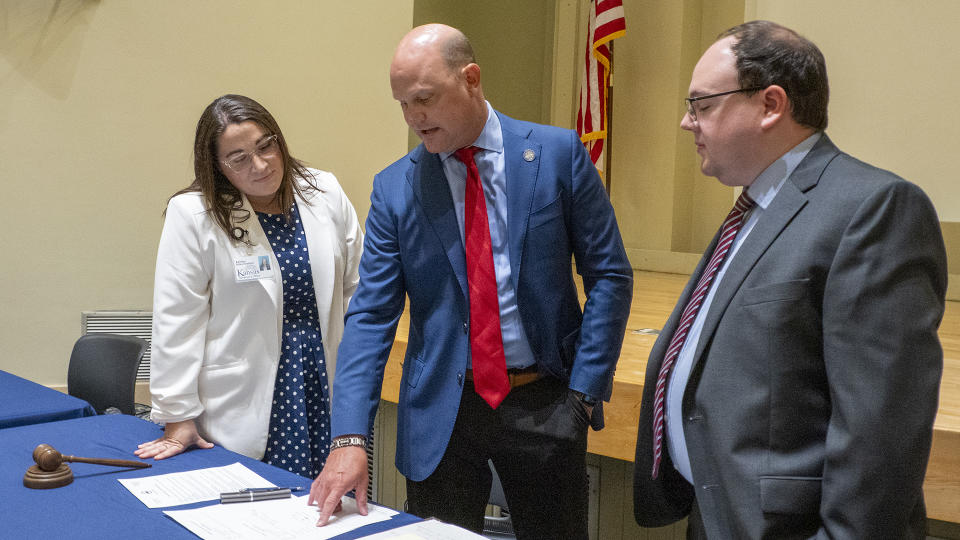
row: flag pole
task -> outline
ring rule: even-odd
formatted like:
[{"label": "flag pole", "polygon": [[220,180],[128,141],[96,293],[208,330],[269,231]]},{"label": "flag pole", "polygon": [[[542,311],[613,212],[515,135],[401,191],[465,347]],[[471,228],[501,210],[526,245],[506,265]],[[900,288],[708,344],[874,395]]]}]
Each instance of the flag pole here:
[{"label": "flag pole", "polygon": [[[611,192],[611,179],[612,173],[611,169],[612,157],[613,125],[614,112],[613,105],[613,89],[614,83],[613,64],[611,61],[608,77],[606,116],[606,138],[605,143],[606,149],[604,158],[604,181],[606,190],[609,198]],[[608,43],[611,58],[613,57],[614,51],[614,44],[612,41]]]}]

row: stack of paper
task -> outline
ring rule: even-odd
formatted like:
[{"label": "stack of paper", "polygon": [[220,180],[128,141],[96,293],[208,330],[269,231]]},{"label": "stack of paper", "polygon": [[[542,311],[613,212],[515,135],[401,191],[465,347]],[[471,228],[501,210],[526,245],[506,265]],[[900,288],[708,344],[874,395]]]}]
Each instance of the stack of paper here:
[{"label": "stack of paper", "polygon": [[307,495],[301,497],[240,504],[216,505],[195,509],[163,512],[205,540],[261,540],[327,539],[350,531],[362,526],[390,519],[398,512],[368,503],[368,516],[358,514],[355,499],[344,497],[342,501],[343,510],[333,515],[326,526],[317,528],[318,512],[317,506],[307,506]]},{"label": "stack of paper", "polygon": [[219,499],[222,492],[236,492],[243,488],[258,487],[276,487],[240,463],[231,464],[233,465],[136,478],[118,480],[149,508],[157,508],[175,506]]}]

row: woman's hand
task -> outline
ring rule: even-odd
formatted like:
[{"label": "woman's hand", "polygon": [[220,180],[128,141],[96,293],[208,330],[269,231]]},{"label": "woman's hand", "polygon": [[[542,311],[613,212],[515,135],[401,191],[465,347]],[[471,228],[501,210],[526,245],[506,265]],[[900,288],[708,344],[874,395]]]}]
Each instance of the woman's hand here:
[{"label": "woman's hand", "polygon": [[164,436],[155,440],[138,445],[138,449],[133,453],[140,458],[152,458],[159,460],[177,455],[194,446],[206,449],[213,448],[214,444],[207,441],[200,436],[192,419],[179,422],[166,423]]}]

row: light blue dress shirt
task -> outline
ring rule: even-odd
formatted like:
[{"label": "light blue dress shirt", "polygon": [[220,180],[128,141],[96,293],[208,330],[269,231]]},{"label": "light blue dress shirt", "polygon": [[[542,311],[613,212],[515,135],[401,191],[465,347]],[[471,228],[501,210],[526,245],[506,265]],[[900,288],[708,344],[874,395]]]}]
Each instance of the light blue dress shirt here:
[{"label": "light blue dress shirt", "polygon": [[[521,323],[516,301],[516,293],[511,280],[511,263],[509,255],[505,161],[502,131],[499,119],[487,101],[488,117],[482,132],[472,145],[481,149],[474,156],[483,187],[491,239],[499,302],[500,322],[507,368],[523,368],[535,364],[535,359]],[[464,212],[467,168],[452,152],[439,154],[452,196],[461,238],[464,244]]]},{"label": "light blue dress shirt", "polygon": [[[756,204],[749,212],[724,262],[718,271],[691,327],[671,372],[667,387],[665,403],[665,419],[668,450],[675,468],[687,481],[693,484],[693,477],[683,429],[682,405],[683,397],[694,363],[694,356],[706,316],[709,311],[715,292],[723,278],[726,270],[744,241],[788,178],[822,135],[818,132],[806,139],[768,166],[746,190]],[[736,399],[736,395],[729,398]]]}]

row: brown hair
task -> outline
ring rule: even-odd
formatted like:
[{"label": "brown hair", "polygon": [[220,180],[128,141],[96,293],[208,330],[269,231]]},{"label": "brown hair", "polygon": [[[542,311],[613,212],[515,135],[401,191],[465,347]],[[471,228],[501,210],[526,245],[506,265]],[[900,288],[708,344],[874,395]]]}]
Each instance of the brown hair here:
[{"label": "brown hair", "polygon": [[211,213],[218,226],[230,237],[238,241],[249,242],[247,230],[235,224],[245,222],[251,215],[243,209],[241,193],[229,181],[223,173],[218,155],[218,141],[227,126],[253,120],[270,135],[276,135],[284,166],[284,173],[276,197],[285,216],[289,219],[295,192],[302,197],[305,190],[295,178],[302,178],[308,191],[318,189],[311,174],[303,163],[291,156],[282,133],[275,119],[261,104],[245,96],[229,94],[215,99],[203,112],[197,124],[194,147],[194,165],[195,179],[189,186],[176,192],[171,198],[183,193],[198,192],[202,194],[207,211]]},{"label": "brown hair", "polygon": [[797,123],[818,130],[826,129],[828,121],[827,111],[829,96],[829,88],[824,57],[816,45],[793,30],[769,21],[750,21],[734,27],[720,34],[719,39],[732,36],[737,40],[731,48],[736,57],[739,83],[741,88],[764,87],[775,85],[782,87],[790,101],[792,117]]}]

